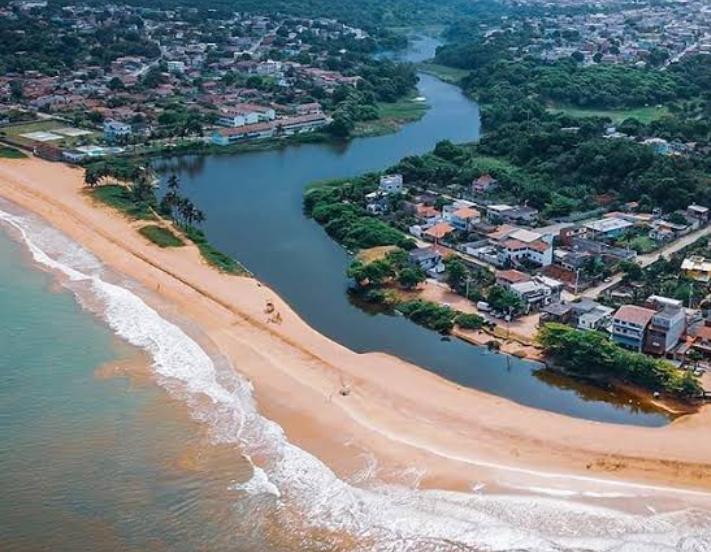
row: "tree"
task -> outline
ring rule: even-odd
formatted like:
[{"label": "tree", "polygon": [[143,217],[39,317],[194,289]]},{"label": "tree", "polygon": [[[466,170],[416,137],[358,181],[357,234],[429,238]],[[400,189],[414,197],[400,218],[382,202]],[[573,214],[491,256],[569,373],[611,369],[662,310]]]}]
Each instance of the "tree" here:
[{"label": "tree", "polygon": [[453,290],[460,292],[466,284],[466,280],[468,276],[468,269],[462,260],[458,257],[452,257],[446,261],[447,277],[447,282]]},{"label": "tree", "polygon": [[398,273],[398,282],[404,289],[412,289],[427,279],[425,273],[418,267],[405,267]]},{"label": "tree", "polygon": [[487,301],[492,308],[496,311],[507,313],[514,315],[522,311],[523,309],[523,303],[520,297],[511,291],[504,288],[498,285],[494,285],[488,290],[487,297]]},{"label": "tree", "polygon": [[349,136],[353,130],[355,126],[351,118],[346,114],[342,112],[338,112],[334,115],[332,123],[328,126],[328,130],[333,136],[344,138]]}]

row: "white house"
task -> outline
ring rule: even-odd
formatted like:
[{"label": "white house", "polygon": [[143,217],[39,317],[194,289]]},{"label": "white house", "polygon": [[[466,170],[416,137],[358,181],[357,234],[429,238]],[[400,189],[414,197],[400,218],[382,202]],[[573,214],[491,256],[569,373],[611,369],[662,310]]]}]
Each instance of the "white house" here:
[{"label": "white house", "polygon": [[389,194],[400,193],[403,191],[403,178],[401,174],[393,174],[389,175],[384,175],[380,177],[379,188],[382,191]]}]

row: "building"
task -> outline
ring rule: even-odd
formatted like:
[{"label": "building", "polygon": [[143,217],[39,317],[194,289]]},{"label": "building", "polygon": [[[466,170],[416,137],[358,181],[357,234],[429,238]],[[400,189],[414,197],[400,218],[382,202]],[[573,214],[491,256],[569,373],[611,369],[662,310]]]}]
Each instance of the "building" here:
[{"label": "building", "polygon": [[571,308],[571,315],[570,324],[580,330],[587,331],[602,330],[608,327],[612,320],[612,316],[614,309],[602,305],[591,299],[584,298],[579,301],[570,304]]},{"label": "building", "polygon": [[613,217],[596,220],[584,224],[584,225],[591,237],[599,239],[613,239],[622,236],[633,224],[626,220]]},{"label": "building", "polygon": [[471,187],[471,191],[473,195],[477,195],[484,194],[494,189],[498,186],[498,181],[489,174],[485,174],[476,179],[472,181]]},{"label": "building", "polygon": [[553,294],[551,288],[544,284],[534,280],[529,281],[514,283],[507,288],[520,298],[524,304],[524,312],[529,313],[536,310],[539,310],[552,302],[553,298]]},{"label": "building", "polygon": [[442,254],[433,247],[424,247],[411,250],[408,254],[410,262],[416,265],[425,272],[431,272],[440,273],[445,270]]},{"label": "building", "polygon": [[379,189],[384,192],[389,194],[400,193],[403,191],[403,178],[401,174],[392,174],[390,175],[384,175],[380,177],[379,185]]},{"label": "building", "polygon": [[277,120],[277,130],[287,136],[291,135],[304,133],[313,131],[329,124],[329,120],[323,113],[313,113],[291,117],[287,117]]},{"label": "building", "polygon": [[467,232],[471,230],[473,226],[481,221],[481,212],[471,206],[458,201],[451,205],[445,205],[443,208],[442,216],[445,221],[449,223],[458,230]]},{"label": "building", "polygon": [[647,329],[652,319],[656,313],[654,310],[633,305],[626,305],[619,308],[617,312],[613,315],[612,324],[612,339],[619,345],[625,348],[635,351],[642,351],[645,340]]},{"label": "building", "polygon": [[668,306],[653,316],[647,329],[644,346],[644,352],[656,355],[665,355],[678,345],[686,330],[686,316],[683,308]]},{"label": "building", "polygon": [[486,216],[491,221],[499,221],[507,223],[531,224],[537,220],[539,211],[534,208],[526,206],[512,206],[505,204],[496,204],[487,206]]},{"label": "building", "polygon": [[709,208],[694,204],[688,206],[686,212],[687,216],[697,220],[702,224],[707,224],[709,221]]},{"label": "building", "polygon": [[708,283],[711,279],[711,261],[707,261],[703,256],[691,256],[683,260],[681,267],[681,271],[685,276],[700,282]]},{"label": "building", "polygon": [[456,230],[448,223],[444,222],[440,222],[432,226],[424,231],[423,233],[425,237],[435,242],[437,242],[441,240]]},{"label": "building", "polygon": [[238,104],[233,107],[222,110],[216,122],[219,125],[233,128],[260,122],[266,122],[275,120],[276,116],[275,110],[271,107],[252,104]]},{"label": "building", "polygon": [[270,138],[274,136],[275,130],[272,123],[264,122],[266,123],[257,123],[234,128],[223,129],[215,131],[211,138],[212,143],[222,146],[226,146],[240,141],[252,139],[259,139]]},{"label": "building", "polygon": [[541,240],[536,240],[529,242],[525,242],[511,237],[500,244],[499,255],[502,263],[507,263],[518,264],[522,262],[528,261],[543,267],[548,266],[552,264],[553,256],[553,249],[552,245]]},{"label": "building", "polygon": [[503,287],[507,288],[516,283],[527,282],[531,280],[531,277],[526,273],[516,270],[500,270],[495,273],[496,284]]},{"label": "building", "polygon": [[104,138],[109,142],[113,142],[118,141],[131,135],[132,133],[131,125],[121,122],[112,120],[104,121],[103,128]]}]

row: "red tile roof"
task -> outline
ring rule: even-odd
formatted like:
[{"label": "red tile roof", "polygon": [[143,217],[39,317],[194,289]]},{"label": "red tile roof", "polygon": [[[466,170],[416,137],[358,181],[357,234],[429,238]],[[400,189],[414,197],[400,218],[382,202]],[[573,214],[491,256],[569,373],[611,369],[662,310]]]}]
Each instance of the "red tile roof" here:
[{"label": "red tile roof", "polygon": [[656,313],[654,310],[633,305],[624,305],[618,309],[614,316],[614,319],[645,327],[651,319]]},{"label": "red tile roof", "polygon": [[450,233],[454,231],[454,228],[446,222],[442,222],[432,226],[424,232],[426,235],[435,239],[440,239]]},{"label": "red tile roof", "polygon": [[509,283],[514,283],[530,281],[531,279],[529,275],[517,270],[503,270],[501,271],[496,271],[495,276],[497,280],[502,280]]}]

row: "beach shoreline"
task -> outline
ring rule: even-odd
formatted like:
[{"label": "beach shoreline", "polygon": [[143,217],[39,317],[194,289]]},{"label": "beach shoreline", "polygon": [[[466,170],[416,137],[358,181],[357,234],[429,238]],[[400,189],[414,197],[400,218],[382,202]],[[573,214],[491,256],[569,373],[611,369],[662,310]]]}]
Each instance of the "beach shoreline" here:
[{"label": "beach shoreline", "polygon": [[[85,192],[81,169],[34,159],[0,161],[0,196],[35,214],[97,256],[109,268],[137,282],[158,299],[143,298],[158,310],[193,323],[253,386],[260,413],[281,425],[292,443],[314,454],[343,478],[362,468],[361,451],[376,455],[382,480],[396,482],[403,471],[414,466],[426,473],[420,483],[423,488],[470,490],[477,481],[502,479],[509,483],[546,480],[581,486],[624,485],[651,492],[674,493],[665,487],[680,488],[680,495],[695,501],[711,501],[711,465],[711,440],[703,439],[711,425],[711,406],[661,428],[644,428],[591,422],[533,409],[472,389],[468,389],[391,356],[380,353],[357,354],[314,331],[274,292],[253,278],[225,275],[206,265],[193,245],[161,250],[136,233],[136,224],[109,208],[92,202]],[[264,306],[271,301],[282,319],[273,323]]]}]

